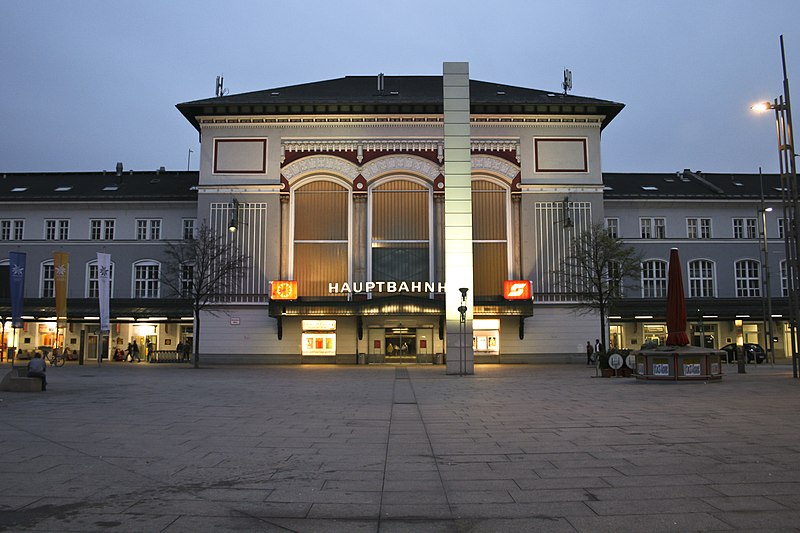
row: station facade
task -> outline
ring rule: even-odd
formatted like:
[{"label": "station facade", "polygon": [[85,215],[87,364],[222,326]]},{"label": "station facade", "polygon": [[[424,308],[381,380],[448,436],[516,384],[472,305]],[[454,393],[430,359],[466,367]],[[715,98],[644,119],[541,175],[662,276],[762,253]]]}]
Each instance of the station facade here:
[{"label": "station facade", "polygon": [[[354,362],[360,356],[365,362],[453,360],[452,348],[461,335],[468,337],[460,354],[471,362],[525,361],[546,354],[556,358],[579,351],[579,341],[596,337],[597,320],[577,313],[554,277],[573,235],[603,218],[603,187],[600,160],[601,131],[624,106],[615,102],[470,80],[464,64],[445,64],[444,76],[357,76],[179,104],[178,108],[201,134],[201,155],[198,190],[198,219],[206,219],[221,233],[233,218],[239,222],[234,238],[253,259],[252,276],[227,306],[227,314],[205,319],[202,343],[221,359],[232,353],[253,361]],[[288,289],[290,298],[274,290],[265,301],[256,301],[275,283]],[[462,302],[466,310],[462,331],[456,311]],[[523,300],[503,290],[519,291],[525,284]]]},{"label": "station facade", "polygon": [[[205,363],[447,363],[448,372],[470,372],[474,363],[581,361],[584,344],[601,336],[598,315],[582,312],[557,276],[574,238],[594,223],[604,222],[610,232],[643,253],[641,285],[628,291],[609,319],[613,346],[627,348],[665,336],[664,305],[668,249],[679,246],[684,263],[688,315],[695,342],[721,346],[723,341],[767,343],[763,281],[772,277],[773,315],[778,357],[788,352],[782,314],[786,301],[778,177],[766,175],[761,191],[758,176],[705,174],[686,170],[675,175],[602,173],[601,133],[624,107],[621,103],[468,79],[467,64],[446,64],[442,76],[355,76],[183,103],[176,106],[201,136],[200,172],[130,171],[118,166],[116,172],[4,174],[0,223],[0,284],[7,288],[9,250],[28,253],[24,329],[10,337],[8,294],[0,293],[4,343],[28,352],[55,343],[91,359],[98,344],[96,251],[112,254],[111,336],[101,342],[104,357],[133,340],[165,351],[195,340],[190,301],[168,292],[163,282],[166,245],[189,238],[204,224],[248,256],[247,274],[238,286],[202,317],[199,341]],[[53,320],[53,251],[69,251],[68,328],[59,331]],[[768,244],[773,257],[771,273],[760,253]]]}]

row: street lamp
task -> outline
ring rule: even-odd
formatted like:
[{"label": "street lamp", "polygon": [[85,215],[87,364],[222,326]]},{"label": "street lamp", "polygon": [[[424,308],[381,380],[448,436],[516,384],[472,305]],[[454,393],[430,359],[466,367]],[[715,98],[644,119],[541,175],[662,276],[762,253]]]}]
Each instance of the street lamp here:
[{"label": "street lamp", "polygon": [[761,228],[761,250],[763,254],[762,281],[762,289],[766,296],[762,299],[762,303],[766,300],[766,308],[764,312],[765,333],[768,337],[766,346],[770,360],[773,366],[775,362],[772,310],[771,284],[770,277],[768,243],[766,219],[766,213],[774,211],[772,207],[764,207],[763,182],[761,183],[761,202],[758,211],[760,216]]},{"label": "street lamp", "polygon": [[798,235],[797,221],[800,220],[800,203],[798,195],[797,172],[795,157],[789,87],[786,65],[783,34],[780,39],[783,78],[783,95],[771,102],[763,102],[750,107],[755,111],[775,110],[781,184],[787,269],[787,279],[790,315],[789,319],[792,355],[793,377],[798,379],[798,322],[800,318],[800,265],[798,261],[800,254],[800,239]]}]

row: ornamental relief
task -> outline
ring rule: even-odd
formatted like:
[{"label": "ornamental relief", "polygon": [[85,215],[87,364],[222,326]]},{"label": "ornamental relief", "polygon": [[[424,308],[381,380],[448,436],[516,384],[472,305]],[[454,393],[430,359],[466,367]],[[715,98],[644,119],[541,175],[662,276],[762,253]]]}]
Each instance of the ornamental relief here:
[{"label": "ornamental relief", "polygon": [[328,172],[340,175],[345,177],[352,181],[358,176],[359,171],[357,166],[341,158],[332,156],[322,155],[316,155],[303,158],[293,162],[281,169],[282,175],[289,181],[293,180],[295,177],[312,172]]},{"label": "ornamental relief", "polygon": [[519,167],[515,166],[500,158],[484,155],[473,155],[471,158],[472,171],[480,170],[490,172],[504,176],[510,181],[514,179],[520,171]]},{"label": "ornamental relief", "polygon": [[361,172],[362,176],[368,181],[380,175],[390,172],[403,171],[412,172],[423,176],[432,181],[441,173],[440,167],[425,159],[413,156],[391,155],[372,160],[363,166]]}]

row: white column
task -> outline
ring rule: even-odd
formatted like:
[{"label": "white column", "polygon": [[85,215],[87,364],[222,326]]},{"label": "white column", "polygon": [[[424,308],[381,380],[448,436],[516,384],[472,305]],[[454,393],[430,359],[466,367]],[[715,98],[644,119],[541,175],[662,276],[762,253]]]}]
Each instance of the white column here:
[{"label": "white column", "polygon": [[[470,122],[469,72],[467,62],[445,62],[443,66],[444,117],[445,217],[445,251],[447,374],[474,374],[474,355],[472,346],[473,284],[471,177]],[[461,323],[461,313],[457,310],[462,305],[466,306],[465,323]],[[461,287],[468,289],[466,300],[462,301]]]}]

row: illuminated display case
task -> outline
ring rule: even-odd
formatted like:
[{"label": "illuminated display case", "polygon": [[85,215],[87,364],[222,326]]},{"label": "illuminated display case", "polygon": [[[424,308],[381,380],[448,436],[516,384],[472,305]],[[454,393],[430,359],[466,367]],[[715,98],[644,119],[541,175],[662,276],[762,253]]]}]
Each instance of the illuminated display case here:
[{"label": "illuminated display case", "polygon": [[336,356],[336,320],[302,320],[302,327],[303,331],[301,341],[302,344],[301,349],[304,356]]}]

